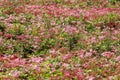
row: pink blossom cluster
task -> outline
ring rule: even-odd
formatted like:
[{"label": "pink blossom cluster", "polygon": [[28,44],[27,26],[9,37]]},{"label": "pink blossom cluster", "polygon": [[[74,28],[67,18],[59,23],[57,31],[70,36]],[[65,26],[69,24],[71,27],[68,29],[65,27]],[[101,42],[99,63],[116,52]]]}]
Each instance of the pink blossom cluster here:
[{"label": "pink blossom cluster", "polygon": [[120,18],[119,13],[120,15],[119,1],[105,0],[105,2],[102,0],[62,0],[33,0],[32,4],[30,0],[21,0],[17,1],[17,0],[13,3],[12,0],[2,0],[0,3],[0,80],[105,80],[120,80],[120,48],[119,50],[120,44]]}]

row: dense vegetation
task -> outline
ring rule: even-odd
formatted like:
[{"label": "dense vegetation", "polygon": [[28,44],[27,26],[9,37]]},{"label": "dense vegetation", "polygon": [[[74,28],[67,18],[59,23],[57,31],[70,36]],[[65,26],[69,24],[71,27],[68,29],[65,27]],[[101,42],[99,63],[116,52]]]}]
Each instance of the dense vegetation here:
[{"label": "dense vegetation", "polygon": [[0,80],[120,80],[120,0],[1,0],[0,3]]}]

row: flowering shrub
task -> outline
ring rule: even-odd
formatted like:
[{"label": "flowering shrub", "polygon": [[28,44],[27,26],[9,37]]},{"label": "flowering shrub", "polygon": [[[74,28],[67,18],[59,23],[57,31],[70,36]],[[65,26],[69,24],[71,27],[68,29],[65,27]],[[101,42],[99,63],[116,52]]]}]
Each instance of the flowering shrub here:
[{"label": "flowering shrub", "polygon": [[119,9],[120,4],[120,0],[61,0],[32,0],[34,1],[28,0],[1,0],[0,5],[0,80],[105,80],[119,80],[120,78],[120,38],[120,7]]}]

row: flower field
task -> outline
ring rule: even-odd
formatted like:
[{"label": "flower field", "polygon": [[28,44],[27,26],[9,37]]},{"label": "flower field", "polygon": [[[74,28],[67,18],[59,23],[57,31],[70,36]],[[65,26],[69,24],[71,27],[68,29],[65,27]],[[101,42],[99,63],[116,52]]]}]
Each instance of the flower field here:
[{"label": "flower field", "polygon": [[120,80],[120,0],[0,0],[0,80]]}]

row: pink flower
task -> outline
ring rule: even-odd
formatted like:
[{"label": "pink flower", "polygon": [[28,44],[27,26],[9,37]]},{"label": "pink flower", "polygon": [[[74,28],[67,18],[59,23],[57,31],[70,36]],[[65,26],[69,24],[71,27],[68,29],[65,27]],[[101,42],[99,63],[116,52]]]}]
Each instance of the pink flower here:
[{"label": "pink flower", "polygon": [[114,40],[118,40],[118,39],[116,36],[112,36],[113,41]]},{"label": "pink flower", "polygon": [[94,54],[96,54],[96,51],[93,50],[91,48],[89,52],[86,52],[85,57],[90,57]]},{"label": "pink flower", "polygon": [[3,59],[3,58],[0,54],[0,61],[4,60]]},{"label": "pink flower", "polygon": [[43,61],[43,58],[39,57],[34,57],[30,59],[30,62],[39,63]]},{"label": "pink flower", "polygon": [[49,53],[53,53],[51,54],[56,53],[56,50],[55,49],[51,49],[50,51],[49,49]]},{"label": "pink flower", "polygon": [[96,78],[92,76],[87,79],[89,80],[94,80]]},{"label": "pink flower", "polygon": [[12,34],[7,34],[9,33],[5,34],[4,33],[4,37],[10,39],[8,38],[12,38]]},{"label": "pink flower", "polygon": [[77,56],[80,58],[84,58],[84,56],[85,50],[79,50],[81,51],[77,53]]},{"label": "pink flower", "polygon": [[73,34],[78,33],[78,31],[76,27],[68,26],[66,26],[63,30],[63,32],[65,32],[69,34]]},{"label": "pink flower", "polygon": [[31,64],[29,65],[30,67],[28,68],[36,70],[37,72],[41,72],[40,71],[39,65],[35,65]]},{"label": "pink flower", "polygon": [[112,52],[103,52],[101,55],[104,57],[109,58],[113,56],[115,54]]},{"label": "pink flower", "polygon": [[58,53],[55,49],[51,49],[50,51],[49,49],[49,53],[54,57],[56,57]]},{"label": "pink flower", "polygon": [[10,67],[23,66],[26,62],[26,60],[24,59],[19,58],[15,57],[11,57],[10,59],[7,57],[5,57],[4,56],[4,60],[6,58],[6,62],[7,61],[4,65],[4,67]]},{"label": "pink flower", "polygon": [[89,67],[89,63],[84,63],[83,65],[82,63],[82,67],[86,69],[87,68]]},{"label": "pink flower", "polygon": [[91,43],[95,43],[96,41],[96,37],[92,37],[94,36],[90,37],[90,41]]},{"label": "pink flower", "polygon": [[104,40],[105,38],[105,36],[99,36],[100,41],[101,40]]},{"label": "pink flower", "polygon": [[39,42],[40,40],[38,36],[35,36],[34,39],[35,42]]},{"label": "pink flower", "polygon": [[4,35],[3,34],[3,32],[0,32],[0,36]]},{"label": "pink flower", "polygon": [[11,63],[16,65],[17,66],[21,66],[25,64],[26,63],[25,59],[16,58],[16,59],[10,61]]},{"label": "pink flower", "polygon": [[72,57],[72,54],[65,54],[62,59],[65,61],[66,61]]},{"label": "pink flower", "polygon": [[[84,18],[88,20],[88,19],[91,20],[92,20],[99,16],[103,16],[111,12],[116,13],[118,12],[119,8],[92,8],[92,9],[84,11],[84,15],[83,13]],[[107,3],[103,4],[104,5]]]},{"label": "pink flower", "polygon": [[115,35],[119,33],[119,30],[114,30],[113,33]]},{"label": "pink flower", "polygon": [[84,78],[84,76],[81,70],[79,69],[77,69],[76,76],[77,80],[83,80]]},{"label": "pink flower", "polygon": [[120,62],[120,56],[119,56],[114,59],[119,62]]},{"label": "pink flower", "polygon": [[67,68],[69,64],[65,63],[62,64],[63,67]]},{"label": "pink flower", "polygon": [[71,78],[70,72],[71,71],[67,70],[65,71],[64,72],[64,76],[67,78]]},{"label": "pink flower", "polygon": [[3,40],[2,37],[1,39],[0,37],[0,44]]},{"label": "pink flower", "polygon": [[10,59],[13,60],[19,58],[15,55],[11,55]]},{"label": "pink flower", "polygon": [[23,40],[24,38],[24,36],[22,35],[18,35],[20,36],[16,36],[16,39]]},{"label": "pink flower", "polygon": [[20,73],[19,71],[13,71],[11,72],[13,77],[15,78],[19,77]]},{"label": "pink flower", "polygon": [[12,49],[13,45],[12,44],[8,44],[7,48],[10,49]]},{"label": "pink flower", "polygon": [[91,52],[86,52],[85,57],[91,57],[93,53]]}]

